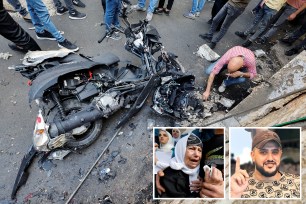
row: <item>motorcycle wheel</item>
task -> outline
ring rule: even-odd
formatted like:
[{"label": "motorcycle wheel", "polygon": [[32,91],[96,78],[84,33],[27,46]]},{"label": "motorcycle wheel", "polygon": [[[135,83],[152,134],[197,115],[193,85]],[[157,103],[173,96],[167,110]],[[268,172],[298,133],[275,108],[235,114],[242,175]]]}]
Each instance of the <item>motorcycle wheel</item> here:
[{"label": "motorcycle wheel", "polygon": [[[75,140],[69,141],[65,144],[65,147],[71,148],[75,150],[85,148],[89,146],[100,136],[102,129],[102,119],[89,123],[85,124],[82,126],[74,129],[73,132],[74,132],[72,136],[76,139]],[[69,99],[64,101],[63,100],[62,104],[64,111],[67,115],[77,112],[87,105],[86,103],[82,103],[80,102],[76,99]],[[60,120],[60,113],[58,107],[54,106],[56,107],[52,108],[47,117],[47,121],[48,123],[53,122],[57,120]]]}]

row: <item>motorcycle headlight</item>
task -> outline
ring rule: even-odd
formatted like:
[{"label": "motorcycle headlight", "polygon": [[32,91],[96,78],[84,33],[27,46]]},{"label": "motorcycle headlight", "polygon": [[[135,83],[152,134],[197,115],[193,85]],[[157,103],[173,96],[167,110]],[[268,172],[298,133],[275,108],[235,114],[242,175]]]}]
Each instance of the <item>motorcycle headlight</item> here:
[{"label": "motorcycle headlight", "polygon": [[37,149],[39,151],[50,151],[47,146],[49,141],[48,130],[48,125],[46,124],[45,123],[42,116],[41,111],[39,111],[39,113],[37,117],[33,134],[33,144],[36,150]]}]

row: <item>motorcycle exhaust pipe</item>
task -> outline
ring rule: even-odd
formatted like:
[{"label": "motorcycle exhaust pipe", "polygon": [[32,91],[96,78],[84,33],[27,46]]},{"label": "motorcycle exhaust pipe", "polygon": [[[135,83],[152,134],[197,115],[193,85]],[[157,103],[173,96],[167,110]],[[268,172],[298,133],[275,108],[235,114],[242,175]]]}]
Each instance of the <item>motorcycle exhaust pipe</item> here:
[{"label": "motorcycle exhaust pipe", "polygon": [[101,119],[103,116],[103,112],[99,110],[96,106],[90,105],[84,109],[79,112],[72,115],[66,120],[62,121],[55,121],[54,123],[50,123],[49,130],[49,134],[51,138],[58,136],[58,135],[66,133],[70,131],[87,123],[95,121]]}]

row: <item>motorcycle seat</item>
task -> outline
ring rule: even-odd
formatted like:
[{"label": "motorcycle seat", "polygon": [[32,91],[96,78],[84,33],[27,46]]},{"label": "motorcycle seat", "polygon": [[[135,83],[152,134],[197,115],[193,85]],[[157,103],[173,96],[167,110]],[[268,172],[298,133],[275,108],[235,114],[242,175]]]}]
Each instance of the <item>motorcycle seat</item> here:
[{"label": "motorcycle seat", "polygon": [[92,61],[96,62],[100,64],[104,64],[110,66],[108,65],[114,64],[119,62],[120,60],[117,56],[111,53],[107,53],[105,54],[101,55],[103,56],[96,56],[92,58]]}]

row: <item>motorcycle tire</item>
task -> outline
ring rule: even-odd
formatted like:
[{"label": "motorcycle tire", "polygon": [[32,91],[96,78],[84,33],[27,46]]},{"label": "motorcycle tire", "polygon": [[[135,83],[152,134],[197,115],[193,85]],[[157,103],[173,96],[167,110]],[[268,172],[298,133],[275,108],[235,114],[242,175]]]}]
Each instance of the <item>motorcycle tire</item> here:
[{"label": "motorcycle tire", "polygon": [[[76,139],[75,140],[69,141],[65,144],[65,147],[76,150],[85,148],[91,145],[100,136],[102,129],[102,119],[86,124],[83,125],[87,126],[87,130],[81,134],[72,136]],[[66,115],[68,115],[74,112],[76,112],[80,110],[84,107],[88,105],[89,104],[83,103],[82,104],[79,100],[75,99],[68,99],[64,101],[62,101],[62,106]],[[50,110],[47,116],[47,122],[53,122],[56,120],[60,120],[60,112],[57,106],[56,106]]]}]

